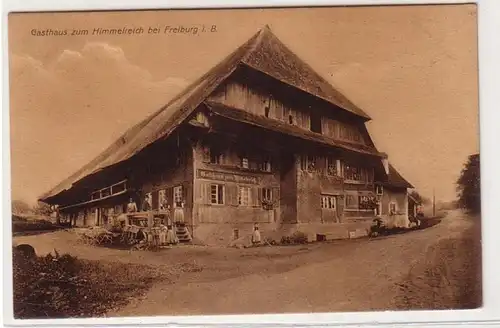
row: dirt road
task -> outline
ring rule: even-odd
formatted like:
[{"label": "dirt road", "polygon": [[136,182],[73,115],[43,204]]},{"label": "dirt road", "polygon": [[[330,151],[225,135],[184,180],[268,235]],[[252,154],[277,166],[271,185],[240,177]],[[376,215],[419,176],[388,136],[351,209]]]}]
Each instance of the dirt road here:
[{"label": "dirt road", "polygon": [[[395,309],[398,291],[398,282],[403,281],[414,264],[425,260],[428,248],[434,246],[441,240],[460,237],[473,226],[473,220],[457,211],[449,213],[438,225],[422,230],[409,233],[371,240],[350,241],[310,246],[303,248],[289,248],[279,254],[274,254],[267,250],[259,254],[254,251],[234,250],[217,259],[210,255],[196,257],[198,262],[203,268],[202,272],[182,274],[174,283],[158,283],[144,298],[108,315],[113,316],[179,315],[196,314],[224,314],[351,311],[384,310]],[[233,252],[239,252],[239,257]]]}]

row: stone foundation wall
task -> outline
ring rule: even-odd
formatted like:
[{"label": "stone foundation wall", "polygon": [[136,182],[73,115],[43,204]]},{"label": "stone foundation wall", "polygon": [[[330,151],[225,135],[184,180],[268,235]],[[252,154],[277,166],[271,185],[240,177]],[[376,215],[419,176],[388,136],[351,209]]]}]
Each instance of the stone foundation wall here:
[{"label": "stone foundation wall", "polygon": [[[301,232],[307,235],[310,242],[317,241],[319,234],[326,240],[333,240],[359,238],[367,236],[372,222],[372,218],[361,218],[359,219],[350,219],[342,223],[305,223],[291,224],[269,223],[260,223],[258,224],[262,239],[269,238],[279,242],[283,236],[290,236],[296,232]],[[250,244],[254,226],[252,223],[234,224],[227,224],[208,223],[197,225],[194,229],[194,239],[206,245],[230,246],[234,241],[237,236],[242,244]]]}]

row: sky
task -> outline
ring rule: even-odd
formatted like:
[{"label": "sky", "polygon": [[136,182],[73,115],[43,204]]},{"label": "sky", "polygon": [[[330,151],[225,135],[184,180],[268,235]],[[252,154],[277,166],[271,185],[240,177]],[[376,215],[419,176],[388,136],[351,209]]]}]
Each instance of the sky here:
[{"label": "sky", "polygon": [[[475,5],[415,6],[215,10],[193,10],[10,14],[9,19],[10,110],[12,198],[34,203],[39,196],[84,165],[116,139],[128,128],[158,109],[195,79],[204,73],[267,24],[278,38],[329,82],[372,117],[367,126],[378,149],[389,154],[390,163],[425,196],[430,197],[435,189],[436,199],[447,201],[455,199],[455,182],[468,156],[479,151],[477,48],[477,19]],[[94,28],[123,28],[144,28],[146,33],[139,35],[91,35]],[[149,27],[163,29],[167,26],[188,28],[198,27],[198,33],[171,33],[147,34]],[[68,35],[50,36],[36,36],[47,29],[58,31],[67,30]],[[71,35],[73,30],[89,29],[89,35]],[[207,32],[200,33],[203,25]]]}]

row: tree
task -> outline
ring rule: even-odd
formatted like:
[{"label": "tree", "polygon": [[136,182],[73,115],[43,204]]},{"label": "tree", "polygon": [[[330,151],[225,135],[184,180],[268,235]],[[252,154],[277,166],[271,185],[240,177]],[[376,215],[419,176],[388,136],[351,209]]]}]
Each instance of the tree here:
[{"label": "tree", "polygon": [[427,204],[431,203],[431,200],[419,194],[416,190],[412,190],[410,193],[411,198],[412,197],[416,200],[421,204]]},{"label": "tree", "polygon": [[25,202],[21,200],[13,200],[11,204],[13,214],[26,214],[31,212],[31,209],[29,205]]},{"label": "tree", "polygon": [[467,210],[472,213],[480,213],[481,209],[480,198],[480,159],[479,154],[475,154],[470,156],[465,164],[457,181],[457,189],[458,203],[459,207]]},{"label": "tree", "polygon": [[33,212],[38,215],[50,216],[53,211],[52,210],[49,204],[44,203],[39,201],[33,208]]}]

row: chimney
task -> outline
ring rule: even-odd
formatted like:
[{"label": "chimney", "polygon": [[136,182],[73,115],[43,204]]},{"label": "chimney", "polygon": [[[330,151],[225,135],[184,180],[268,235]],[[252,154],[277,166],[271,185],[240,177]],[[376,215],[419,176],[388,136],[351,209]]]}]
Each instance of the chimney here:
[{"label": "chimney", "polygon": [[382,164],[383,164],[386,175],[389,175],[389,166],[388,155],[385,153],[381,153],[382,155]]}]

